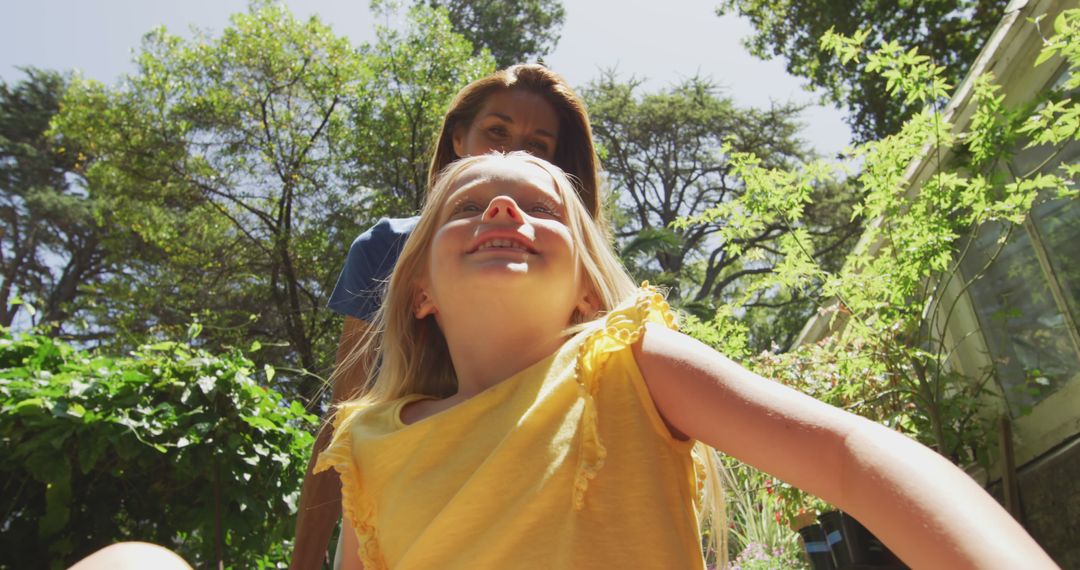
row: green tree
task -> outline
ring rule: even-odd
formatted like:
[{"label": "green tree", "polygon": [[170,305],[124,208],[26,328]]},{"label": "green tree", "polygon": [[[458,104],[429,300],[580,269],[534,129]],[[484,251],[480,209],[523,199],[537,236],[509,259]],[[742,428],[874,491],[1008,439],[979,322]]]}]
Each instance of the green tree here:
[{"label": "green tree", "polygon": [[28,322],[64,323],[71,317],[80,287],[87,287],[98,281],[108,268],[101,242],[105,232],[94,220],[96,204],[86,193],[78,172],[81,160],[85,160],[78,148],[48,136],[49,123],[58,110],[69,80],[57,72],[27,69],[23,80],[13,85],[0,82],[0,224],[0,325],[10,327],[22,305],[10,303],[17,297],[38,310],[26,316]]},{"label": "green tree", "polygon": [[565,16],[562,0],[488,0],[480,1],[458,0],[416,0],[415,4],[446,9],[453,29],[470,41],[478,54],[484,47],[493,55],[499,68],[540,59],[555,49]]},{"label": "green tree", "polygon": [[357,176],[362,185],[378,190],[371,198],[365,213],[369,218],[385,215],[411,215],[420,209],[427,191],[429,164],[443,116],[453,96],[467,83],[494,71],[494,62],[489,54],[472,55],[473,46],[453,29],[444,10],[418,6],[410,9],[406,27],[402,30],[381,26],[377,28],[377,42],[364,51],[372,77],[354,107],[350,121],[355,129],[349,153],[357,157]]},{"label": "green tree", "polygon": [[217,38],[202,36],[188,42],[159,29],[146,36],[136,72],[121,89],[110,90],[87,80],[74,85],[58,123],[61,133],[79,141],[93,159],[86,170],[91,190],[109,202],[108,223],[120,225],[145,244],[148,253],[128,264],[128,278],[112,283],[108,293],[133,304],[128,326],[140,320],[174,326],[186,322],[192,314],[204,313],[210,331],[239,331],[250,313],[257,316],[248,332],[288,344],[284,356],[306,370],[319,370],[319,342],[332,327],[320,303],[333,270],[319,261],[345,249],[344,240],[334,243],[323,217],[347,199],[352,189],[338,181],[340,151],[350,131],[345,110],[348,97],[364,83],[366,73],[355,51],[316,19],[300,23],[280,6],[269,4],[232,17],[230,26]]},{"label": "green tree", "polygon": [[[768,109],[740,109],[708,80],[696,77],[656,93],[640,93],[640,80],[622,80],[609,72],[584,89],[597,141],[603,146],[602,163],[616,197],[615,234],[620,243],[622,257],[635,275],[672,287],[672,297],[697,315],[710,318],[717,305],[732,297],[749,277],[772,271],[775,259],[767,252],[776,251],[780,240],[793,229],[781,223],[763,224],[752,231],[728,240],[717,239],[730,220],[717,218],[690,225],[676,225],[677,220],[694,217],[745,194],[745,181],[732,173],[729,155],[741,149],[754,149],[773,167],[795,167],[810,155],[797,136],[799,106],[777,104]],[[859,226],[850,221],[850,207],[840,185],[807,185],[807,191],[830,203],[828,207],[810,211],[804,230],[814,235],[815,242],[838,259]],[[804,296],[780,297],[764,291],[750,306],[761,322],[753,327],[754,344],[767,349],[772,342],[788,343],[813,308]],[[771,327],[772,335],[759,334]]]},{"label": "green tree", "polygon": [[867,48],[875,49],[888,40],[915,49],[931,58],[942,67],[947,81],[954,85],[958,84],[1003,13],[1007,3],[1003,0],[923,1],[898,0],[840,1],[817,0],[806,2],[759,0],[722,0],[717,10],[718,15],[734,13],[749,19],[756,32],[743,41],[751,53],[763,59],[783,57],[788,73],[806,79],[811,87],[823,90],[828,100],[849,110],[848,122],[857,140],[866,142],[897,132],[904,121],[920,110],[919,106],[888,94],[885,77],[867,71],[865,62],[843,62],[836,53],[819,49],[819,40],[829,29],[850,36],[865,32]]},{"label": "green tree", "polygon": [[159,29],[146,36],[137,71],[115,90],[85,80],[74,85],[56,122],[57,132],[78,141],[91,157],[86,170],[89,190],[109,204],[101,213],[104,225],[124,229],[126,241],[140,244],[137,254],[125,259],[124,271],[103,285],[94,324],[113,330],[132,331],[129,345],[148,334],[186,326],[194,314],[206,328],[201,340],[211,347],[243,346],[257,337],[268,347],[260,354],[269,362],[289,363],[297,391],[312,399],[317,393],[340,326],[325,304],[352,239],[380,214],[412,212],[422,196],[429,148],[443,110],[458,86],[491,68],[490,58],[470,58],[468,43],[452,32],[444,14],[426,9],[413,10],[406,33],[381,30],[378,45],[352,48],[316,18],[300,23],[283,6],[267,3],[235,16],[220,37],[200,36],[188,42]]}]

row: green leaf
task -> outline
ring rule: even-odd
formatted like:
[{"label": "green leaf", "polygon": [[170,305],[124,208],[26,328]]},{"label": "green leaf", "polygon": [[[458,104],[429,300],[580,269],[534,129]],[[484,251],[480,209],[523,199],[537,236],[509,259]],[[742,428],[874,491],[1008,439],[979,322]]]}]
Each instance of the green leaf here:
[{"label": "green leaf", "polygon": [[71,490],[70,479],[70,471],[61,470],[53,474],[55,478],[46,484],[45,495],[45,513],[39,522],[39,536],[44,539],[58,532],[66,526],[70,517]]},{"label": "green leaf", "polygon": [[84,475],[90,473],[96,466],[108,445],[107,440],[101,437],[91,437],[89,438],[81,438],[78,447],[78,458],[80,470]]},{"label": "green leaf", "polygon": [[32,399],[23,400],[17,403],[14,407],[14,412],[22,414],[30,414],[43,411],[45,407],[45,402],[40,398],[30,398]]},{"label": "green leaf", "polygon": [[37,310],[35,306],[25,301],[16,295],[10,302],[8,306],[22,306],[27,312],[30,317],[34,317],[37,313]]},{"label": "green leaf", "polygon": [[279,427],[275,423],[263,417],[255,416],[242,416],[241,419],[251,426],[263,430],[275,430]]}]

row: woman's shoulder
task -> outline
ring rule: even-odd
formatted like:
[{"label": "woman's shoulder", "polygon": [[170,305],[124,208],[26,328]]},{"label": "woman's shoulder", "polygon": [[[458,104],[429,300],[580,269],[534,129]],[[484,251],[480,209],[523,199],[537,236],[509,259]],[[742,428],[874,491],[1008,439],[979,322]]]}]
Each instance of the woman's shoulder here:
[{"label": "woman's shoulder", "polygon": [[391,244],[402,240],[412,232],[419,220],[419,216],[400,218],[384,217],[358,236],[353,242],[352,247],[369,247],[373,244]]},{"label": "woman's shoulder", "polygon": [[327,306],[336,312],[365,321],[370,321],[382,301],[382,286],[397,260],[406,238],[413,229],[419,217],[407,218],[383,218],[355,239],[349,248],[344,266],[329,300]]}]

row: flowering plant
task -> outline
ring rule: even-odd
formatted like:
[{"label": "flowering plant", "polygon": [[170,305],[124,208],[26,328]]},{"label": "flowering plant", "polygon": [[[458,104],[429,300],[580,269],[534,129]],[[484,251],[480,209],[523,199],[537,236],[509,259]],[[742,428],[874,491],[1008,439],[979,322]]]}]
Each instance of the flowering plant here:
[{"label": "flowering plant", "polygon": [[795,551],[781,547],[769,547],[760,543],[750,543],[745,546],[736,559],[728,565],[727,570],[775,570],[803,569],[807,566],[798,555],[798,551]]},{"label": "flowering plant", "polygon": [[803,568],[798,536],[789,526],[785,509],[785,500],[779,493],[782,485],[777,479],[730,458],[724,458],[724,484],[726,492],[730,534],[729,559],[735,558],[727,568]]}]

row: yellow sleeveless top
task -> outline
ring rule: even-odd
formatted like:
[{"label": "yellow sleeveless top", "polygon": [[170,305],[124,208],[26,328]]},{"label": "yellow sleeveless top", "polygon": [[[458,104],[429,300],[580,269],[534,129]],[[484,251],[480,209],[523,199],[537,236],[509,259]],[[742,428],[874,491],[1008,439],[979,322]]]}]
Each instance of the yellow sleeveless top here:
[{"label": "yellow sleeveless top", "polygon": [[345,405],[336,413],[334,439],[317,461],[316,473],[333,467],[341,474],[344,513],[357,532],[364,569],[549,568],[704,568],[695,504],[698,491],[691,442],[674,439],[654,406],[631,350],[649,320],[675,328],[673,315],[661,295],[644,285],[637,296],[571,339],[550,356],[464,402],[407,426],[400,421],[402,406],[426,396],[414,395],[377,405]]}]

